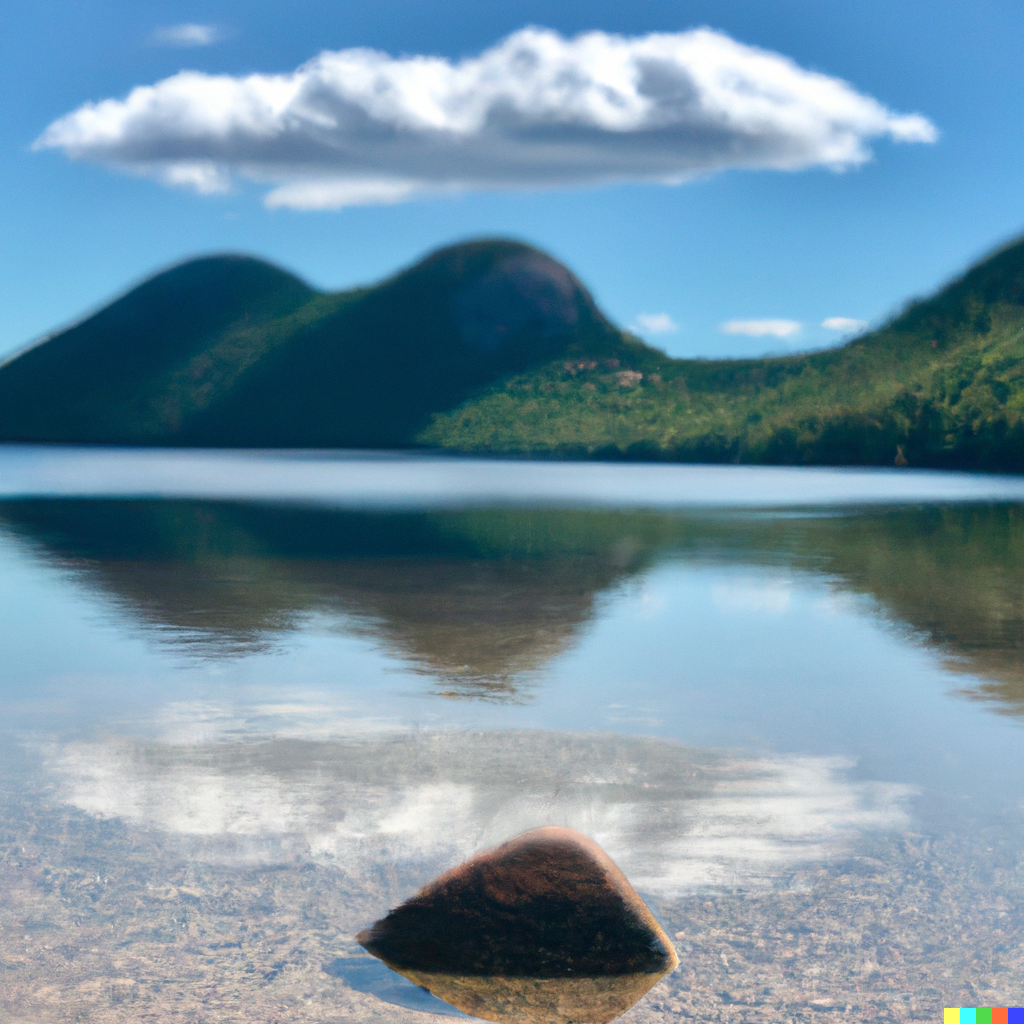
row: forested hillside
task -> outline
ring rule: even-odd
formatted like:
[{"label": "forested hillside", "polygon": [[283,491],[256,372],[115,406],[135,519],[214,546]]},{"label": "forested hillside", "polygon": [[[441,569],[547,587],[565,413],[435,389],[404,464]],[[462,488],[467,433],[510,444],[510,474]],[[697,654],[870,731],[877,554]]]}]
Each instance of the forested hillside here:
[{"label": "forested hillside", "polygon": [[1019,471],[1024,465],[1024,242],[1017,242],[986,260],[932,298],[913,304],[891,323],[836,350],[783,358],[724,361],[671,360],[649,349],[634,349],[626,359],[563,360],[512,377],[436,419],[420,438],[424,442],[462,451],[756,463],[909,465]]}]

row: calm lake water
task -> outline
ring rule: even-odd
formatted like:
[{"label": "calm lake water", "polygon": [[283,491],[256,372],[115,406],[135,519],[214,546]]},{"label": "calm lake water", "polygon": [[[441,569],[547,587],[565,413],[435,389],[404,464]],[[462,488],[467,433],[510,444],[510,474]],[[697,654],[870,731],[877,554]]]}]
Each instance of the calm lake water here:
[{"label": "calm lake water", "polygon": [[352,937],[443,869],[539,824],[571,825],[600,842],[649,903],[677,945],[682,965],[623,1018],[629,1021],[939,1020],[942,1006],[1024,1005],[1024,479],[936,473],[510,462],[395,456],[74,450],[1,447],[0,461],[0,1020],[15,1022],[418,1021],[457,1013],[370,959]]}]

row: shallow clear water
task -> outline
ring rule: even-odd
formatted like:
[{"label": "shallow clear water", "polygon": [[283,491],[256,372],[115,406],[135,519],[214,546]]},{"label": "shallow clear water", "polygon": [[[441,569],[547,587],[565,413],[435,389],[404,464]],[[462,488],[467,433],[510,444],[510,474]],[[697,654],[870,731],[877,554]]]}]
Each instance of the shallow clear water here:
[{"label": "shallow clear water", "polygon": [[4,812],[0,851],[0,1004],[7,1020],[405,1020],[446,1009],[367,960],[351,936],[439,872],[478,850],[541,824],[568,824],[596,838],[649,901],[680,949],[681,967],[626,1016],[640,1020],[934,1019],[943,1005],[1019,1005],[1024,998],[1024,878],[1019,841],[1024,820],[1024,480],[935,473],[496,462],[415,457],[0,448],[0,704]]}]

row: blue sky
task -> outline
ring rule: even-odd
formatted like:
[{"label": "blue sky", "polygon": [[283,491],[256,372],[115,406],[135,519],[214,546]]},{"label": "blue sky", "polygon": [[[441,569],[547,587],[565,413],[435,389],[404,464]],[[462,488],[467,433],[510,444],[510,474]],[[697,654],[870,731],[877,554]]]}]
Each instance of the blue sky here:
[{"label": "blue sky", "polygon": [[[39,2],[7,6],[0,43],[0,185],[3,197],[1,354],[78,315],[155,270],[195,253],[240,250],[281,263],[322,288],[372,282],[444,243],[478,235],[507,235],[533,242],[568,263],[615,320],[677,355],[724,356],[795,350],[835,342],[844,332],[819,326],[830,318],[876,322],[1024,228],[1024,78],[1020,70],[1024,6],[1016,2],[932,3],[735,0],[731,3],[420,0],[164,3]],[[399,117],[433,117],[418,101],[437,74],[464,83],[462,99],[442,83],[444,118],[496,118],[507,103],[508,37],[528,26],[553,30],[530,43],[555,61],[581,61],[580,32],[635,62],[657,50],[686,75],[712,51],[748,69],[760,59],[750,46],[776,55],[761,70],[790,77],[801,126],[791,130],[780,112],[764,137],[741,132],[707,145],[708,125],[680,127],[671,97],[652,116],[608,130],[600,110],[555,158],[539,144],[537,104],[577,103],[581,96],[523,100],[514,125],[494,133],[464,131],[458,149],[437,147],[437,131],[406,131],[402,151],[381,146],[378,113],[358,108],[365,130],[342,141],[359,147],[359,179],[313,150],[324,140],[310,129],[293,132],[271,153],[262,134],[201,139],[181,126],[212,109],[214,88],[271,88],[302,65],[346,89],[371,58],[345,56],[308,68],[320,52],[366,47],[392,55],[442,57],[447,63],[386,62],[383,73],[412,83]],[[224,78],[189,77],[192,113],[169,115],[155,100],[144,124],[122,104],[133,88],[161,84],[184,69]],[[102,126],[82,105],[111,99]],[[738,93],[725,99],[724,117],[735,120]],[[714,34],[681,36],[703,25]]]}]

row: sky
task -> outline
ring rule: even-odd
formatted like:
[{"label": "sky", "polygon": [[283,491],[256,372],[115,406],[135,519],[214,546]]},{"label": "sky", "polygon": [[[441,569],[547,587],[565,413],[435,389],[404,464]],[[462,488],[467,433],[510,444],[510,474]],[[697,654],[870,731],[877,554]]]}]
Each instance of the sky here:
[{"label": "sky", "polygon": [[992,248],[1024,232],[1024,6],[1018,2],[743,0],[728,2],[565,0],[457,0],[132,2],[6,3],[0,40],[0,296],[0,357],[96,308],[142,278],[194,254],[229,251],[262,256],[331,291],[379,280],[442,245],[473,237],[513,236],[550,252],[578,274],[610,318],[673,355],[717,358],[798,351],[838,343],[941,285]]}]

